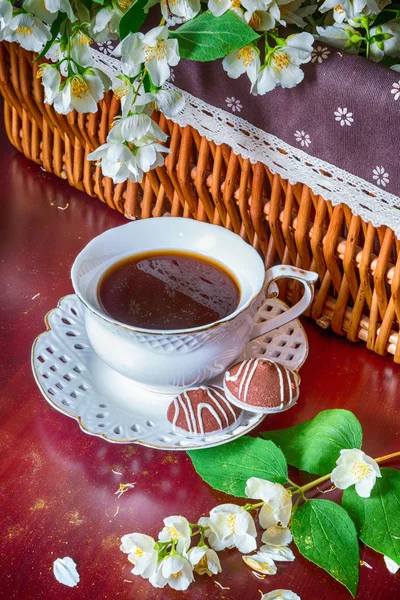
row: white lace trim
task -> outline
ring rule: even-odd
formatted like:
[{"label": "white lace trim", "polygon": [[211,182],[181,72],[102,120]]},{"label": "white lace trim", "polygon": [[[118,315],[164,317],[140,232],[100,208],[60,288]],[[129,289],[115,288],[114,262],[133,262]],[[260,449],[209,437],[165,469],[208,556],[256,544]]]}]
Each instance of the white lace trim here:
[{"label": "white lace trim", "polygon": [[[272,173],[278,174],[292,184],[303,183],[312,189],[313,193],[331,201],[335,205],[344,203],[357,215],[367,222],[371,222],[376,227],[389,226],[400,239],[400,198],[357,176],[343,170],[318,158],[313,157],[270,134],[252,125],[240,117],[202,101],[184,90],[180,90],[186,98],[186,105],[183,111],[172,120],[182,126],[190,125],[209,140],[219,145],[226,143],[237,153],[254,163],[260,162],[266,165]],[[121,72],[119,60],[93,49],[95,66],[106,72],[115,83],[116,77]],[[171,84],[166,85],[171,89],[179,89]]]}]

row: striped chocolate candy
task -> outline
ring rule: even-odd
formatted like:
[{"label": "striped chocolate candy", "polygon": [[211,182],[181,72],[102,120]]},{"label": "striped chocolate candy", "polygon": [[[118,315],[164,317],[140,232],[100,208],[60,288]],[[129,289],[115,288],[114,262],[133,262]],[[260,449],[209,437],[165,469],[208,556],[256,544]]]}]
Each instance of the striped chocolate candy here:
[{"label": "striped chocolate candy", "polygon": [[259,412],[279,412],[290,408],[297,400],[299,392],[297,375],[282,364],[267,358],[252,358],[236,364],[227,371],[224,378],[224,387],[227,399],[242,408]]},{"label": "striped chocolate candy", "polygon": [[227,401],[223,388],[217,386],[201,387],[195,388],[189,388],[176,397],[169,406],[167,414],[167,418],[172,424],[174,429],[183,430],[193,435],[207,434],[221,431],[237,423],[241,415],[241,411]]}]

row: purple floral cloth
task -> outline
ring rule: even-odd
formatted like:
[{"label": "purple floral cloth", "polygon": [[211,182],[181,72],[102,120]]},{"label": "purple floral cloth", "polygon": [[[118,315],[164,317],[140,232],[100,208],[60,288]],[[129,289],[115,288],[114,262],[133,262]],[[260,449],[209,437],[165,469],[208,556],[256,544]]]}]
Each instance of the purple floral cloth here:
[{"label": "purple floral cloth", "polygon": [[255,126],[272,134],[289,144],[378,186],[400,197],[400,176],[399,161],[400,139],[400,74],[360,57],[347,54],[315,41],[312,61],[304,66],[305,76],[303,82],[293,89],[278,88],[263,96],[250,96],[250,83],[246,75],[237,80],[230,79],[222,67],[221,61],[215,64],[204,64],[183,60],[174,69],[174,85],[211,104],[241,117]]}]

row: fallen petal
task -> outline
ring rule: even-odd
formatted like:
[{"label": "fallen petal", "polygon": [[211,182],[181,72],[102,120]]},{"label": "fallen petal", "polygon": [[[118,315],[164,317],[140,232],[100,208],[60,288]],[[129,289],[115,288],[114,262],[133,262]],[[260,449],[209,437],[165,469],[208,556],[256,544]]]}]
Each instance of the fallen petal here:
[{"label": "fallen petal", "polygon": [[384,555],[384,559],[386,566],[390,573],[395,574],[396,574],[398,570],[400,567],[397,563],[388,557]]},{"label": "fallen petal", "polygon": [[69,557],[64,557],[63,559],[59,558],[54,561],[53,566],[53,570],[55,578],[61,583],[70,587],[75,587],[79,582],[80,578],[76,568],[76,563]]}]

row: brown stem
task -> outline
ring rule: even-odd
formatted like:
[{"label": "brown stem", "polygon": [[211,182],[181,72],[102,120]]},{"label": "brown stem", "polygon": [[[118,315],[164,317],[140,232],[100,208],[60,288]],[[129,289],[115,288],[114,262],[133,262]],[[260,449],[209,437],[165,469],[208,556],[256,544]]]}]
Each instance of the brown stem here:
[{"label": "brown stem", "polygon": [[375,459],[376,462],[379,463],[392,458],[400,456],[400,452],[397,452]]}]

